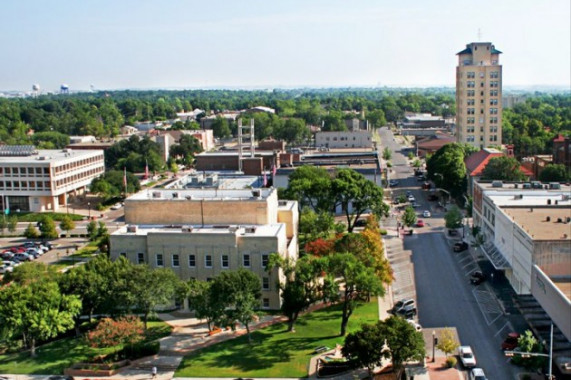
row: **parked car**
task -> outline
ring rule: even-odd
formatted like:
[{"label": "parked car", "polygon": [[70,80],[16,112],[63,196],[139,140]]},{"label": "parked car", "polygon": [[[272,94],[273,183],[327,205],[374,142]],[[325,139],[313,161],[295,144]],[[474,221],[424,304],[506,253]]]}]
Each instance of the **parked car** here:
[{"label": "parked car", "polygon": [[391,180],[390,179],[389,184],[391,187],[398,186],[399,182],[398,180]]},{"label": "parked car", "polygon": [[514,332],[510,332],[506,337],[502,343],[501,345],[501,349],[504,350],[513,350],[518,346],[518,342],[520,335],[519,333]]},{"label": "parked car", "polygon": [[415,300],[411,298],[407,299],[403,299],[396,302],[393,307],[393,312],[395,312],[395,313],[404,308],[411,305],[414,306],[415,304]]},{"label": "parked car", "polygon": [[320,146],[318,149],[319,152],[329,152],[329,148],[325,146]]},{"label": "parked car", "polygon": [[418,208],[420,206],[417,202],[413,201],[411,205],[413,208]]},{"label": "parked car", "polygon": [[10,251],[6,251],[1,254],[0,255],[0,259],[5,260],[11,260],[14,256],[15,254]]},{"label": "parked car", "polygon": [[32,248],[36,246],[37,245],[33,242],[27,241],[22,244],[23,247],[28,248]]},{"label": "parked car", "polygon": [[410,195],[411,196],[407,196],[409,197],[407,198],[410,203],[412,203],[416,201],[414,196]]},{"label": "parked car", "polygon": [[424,227],[425,225],[423,220],[419,219],[416,224],[416,227]]},{"label": "parked car", "polygon": [[461,241],[463,242],[455,243],[453,246],[453,251],[456,252],[462,252],[468,249],[469,246],[467,242]]},{"label": "parked car", "polygon": [[26,253],[32,253],[34,255],[43,255],[44,253],[44,251],[38,248],[28,248],[27,250],[26,248]]},{"label": "parked car", "polygon": [[3,263],[13,267],[17,267],[17,266],[21,265],[21,262],[14,258],[13,261],[9,260],[4,260]]},{"label": "parked car", "polygon": [[15,269],[13,267],[5,263],[1,263],[3,264],[0,264],[0,274],[3,274],[11,272]]},{"label": "parked car", "polygon": [[474,368],[476,365],[476,359],[470,346],[460,346],[458,349],[458,355],[462,364],[465,368]]},{"label": "parked car", "polygon": [[474,368],[470,373],[470,380],[487,380],[486,376],[482,368]]},{"label": "parked car", "polygon": [[118,210],[122,208],[122,204],[121,203],[118,203],[114,204],[112,207],[111,205],[111,210]]},{"label": "parked car", "polygon": [[480,271],[476,271],[474,272],[473,272],[470,278],[470,282],[475,285],[478,285],[485,281],[486,276]]},{"label": "parked car", "polygon": [[25,252],[25,249],[20,247],[11,247],[10,250],[11,252],[16,253],[20,253]]},{"label": "parked car", "polygon": [[358,219],[357,221],[356,219],[354,226],[357,227],[365,227],[367,224],[367,220],[365,219]]},{"label": "parked car", "polygon": [[411,319],[407,319],[406,321],[414,327],[416,331],[422,331],[422,326],[415,321]]},{"label": "parked car", "polygon": [[27,261],[33,261],[35,257],[26,253],[16,253],[14,257],[20,261],[24,262]]},{"label": "parked car", "polygon": [[69,375],[51,375],[53,376],[49,376],[46,380],[74,380],[74,377]]},{"label": "parked car", "polygon": [[411,319],[416,316],[417,312],[417,310],[414,304],[412,305],[408,305],[396,311],[395,314],[405,318],[406,319]]},{"label": "parked car", "polygon": [[410,191],[406,191],[405,193],[406,197],[408,197],[412,196],[412,192]]},{"label": "parked car", "polygon": [[424,218],[430,218],[431,216],[431,214],[429,210],[424,210],[422,215],[423,215]]},{"label": "parked car", "polygon": [[427,190],[429,190],[431,188],[431,184],[428,182],[424,182],[422,186],[422,189]]}]

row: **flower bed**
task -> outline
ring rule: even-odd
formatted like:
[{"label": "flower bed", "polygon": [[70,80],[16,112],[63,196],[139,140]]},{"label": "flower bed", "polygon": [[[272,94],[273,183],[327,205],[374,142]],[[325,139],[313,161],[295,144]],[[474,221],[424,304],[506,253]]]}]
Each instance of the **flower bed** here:
[{"label": "flower bed", "polygon": [[106,363],[93,363],[83,362],[77,363],[68,368],[63,371],[65,375],[82,377],[80,376],[103,376],[103,377],[115,375],[120,369],[130,365],[130,360],[123,360],[118,362]]}]

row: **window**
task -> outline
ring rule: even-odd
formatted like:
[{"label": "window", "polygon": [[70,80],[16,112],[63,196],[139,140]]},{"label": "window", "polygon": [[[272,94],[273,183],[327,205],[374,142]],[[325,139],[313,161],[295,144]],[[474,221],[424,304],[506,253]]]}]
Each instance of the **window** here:
[{"label": "window", "polygon": [[206,255],[205,258],[205,267],[208,268],[212,268],[212,256],[210,255]]},{"label": "window", "polygon": [[263,277],[262,280],[262,289],[265,290],[270,290],[270,285],[269,278],[267,277]]},{"label": "window", "polygon": [[473,81],[467,81],[467,87],[470,88],[474,88],[475,86],[475,82]]},{"label": "window", "polygon": [[269,255],[267,254],[262,254],[262,258],[261,263],[263,268],[266,268],[268,264],[269,259]]},{"label": "window", "polygon": [[196,267],[196,256],[194,254],[190,254],[188,258],[188,263],[189,267],[193,268]]},{"label": "window", "polygon": [[485,73],[483,72],[478,73],[480,74],[480,78],[484,78],[485,77]]},{"label": "window", "polygon": [[244,254],[243,257],[243,266],[246,267],[250,267],[250,255],[248,254]]},{"label": "window", "polygon": [[126,258],[127,256],[126,252],[122,252],[121,251],[120,256]]},{"label": "window", "polygon": [[173,254],[172,257],[172,267],[179,267],[180,265],[179,254]]},{"label": "window", "polygon": [[223,255],[222,254],[221,259],[222,268],[228,268],[229,266],[229,256],[227,255]]},{"label": "window", "polygon": [[469,106],[473,106],[475,104],[475,100],[473,99],[467,99],[467,105]]},{"label": "window", "polygon": [[137,263],[140,264],[144,264],[145,260],[144,259],[144,253],[138,253],[137,256]]},{"label": "window", "polygon": [[270,303],[269,298],[263,298],[262,303],[263,308],[268,308],[270,307]]},{"label": "window", "polygon": [[163,257],[163,255],[161,254],[156,254],[156,266],[160,267],[164,266]]},{"label": "window", "polygon": [[475,78],[475,72],[467,72],[467,78]]},{"label": "window", "polygon": [[467,92],[467,96],[475,96],[475,90],[468,90]]}]

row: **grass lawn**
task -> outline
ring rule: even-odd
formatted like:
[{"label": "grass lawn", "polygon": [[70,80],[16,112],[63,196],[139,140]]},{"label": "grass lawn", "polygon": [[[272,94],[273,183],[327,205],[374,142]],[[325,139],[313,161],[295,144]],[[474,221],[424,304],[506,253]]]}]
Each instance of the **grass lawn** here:
[{"label": "grass lawn", "polygon": [[[228,377],[239,378],[272,377],[276,378],[295,377],[307,377],[309,362],[315,348],[322,346],[334,348],[337,343],[342,344],[345,338],[339,336],[341,317],[341,305],[335,306],[306,314],[297,321],[295,333],[287,332],[287,324],[276,324],[252,333],[253,342],[250,346],[245,335],[238,338],[216,344],[193,353],[185,357],[175,374],[176,377]],[[361,324],[375,322],[378,318],[378,308],[376,298],[373,302],[359,306],[350,318],[348,328],[349,332],[357,330]]]},{"label": "grass lawn", "polygon": [[[29,351],[12,354],[0,355],[0,373],[25,374],[63,374],[63,370],[72,364],[77,362],[84,361],[93,356],[106,354],[121,349],[121,347],[100,349],[92,348],[87,345],[83,337],[78,338],[74,337],[69,337],[40,346],[36,350],[37,354],[37,358],[31,358]],[[148,332],[149,336],[147,340],[151,341],[171,334],[171,328],[167,324],[161,321],[149,322]]]}]

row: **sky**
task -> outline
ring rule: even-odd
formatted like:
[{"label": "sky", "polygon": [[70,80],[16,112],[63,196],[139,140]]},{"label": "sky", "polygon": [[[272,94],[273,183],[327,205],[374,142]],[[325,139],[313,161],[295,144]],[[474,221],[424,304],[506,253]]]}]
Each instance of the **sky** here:
[{"label": "sky", "polygon": [[571,88],[570,0],[351,0],[153,0],[0,0],[0,90],[29,91],[36,82],[45,91],[56,91],[63,82],[73,90],[95,90],[161,88],[261,88],[292,87],[401,87],[454,86],[458,52],[471,42],[490,41],[502,52],[503,86],[556,86]]}]

